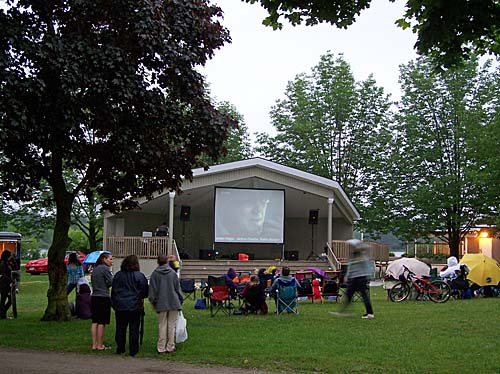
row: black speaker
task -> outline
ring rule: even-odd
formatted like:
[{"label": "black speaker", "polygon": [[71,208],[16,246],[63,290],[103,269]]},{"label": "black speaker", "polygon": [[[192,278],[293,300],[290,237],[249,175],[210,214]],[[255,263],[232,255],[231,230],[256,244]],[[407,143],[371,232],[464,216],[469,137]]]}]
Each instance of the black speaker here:
[{"label": "black speaker", "polygon": [[190,206],[186,206],[182,205],[181,207],[180,220],[186,222],[190,220]]},{"label": "black speaker", "polygon": [[314,224],[318,224],[319,216],[319,210],[317,209],[313,209],[309,211],[309,222],[307,223],[314,225]]},{"label": "black speaker", "polygon": [[284,259],[290,261],[298,261],[299,253],[298,251],[284,251]]},{"label": "black speaker", "polygon": [[216,254],[214,250],[208,249],[200,249],[199,252],[199,259],[202,260],[215,260]]}]

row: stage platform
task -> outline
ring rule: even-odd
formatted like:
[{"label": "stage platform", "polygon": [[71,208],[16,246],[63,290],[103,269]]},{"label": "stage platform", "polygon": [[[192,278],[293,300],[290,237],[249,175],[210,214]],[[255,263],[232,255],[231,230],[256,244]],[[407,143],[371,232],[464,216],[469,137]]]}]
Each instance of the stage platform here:
[{"label": "stage platform", "polygon": [[255,260],[243,261],[224,259],[218,260],[203,260],[187,259],[182,261],[181,278],[184,279],[188,278],[205,279],[210,275],[220,275],[225,274],[230,267],[234,268],[236,272],[253,272],[254,269],[267,268],[270,266],[275,266],[279,268],[286,266],[290,268],[292,275],[299,271],[304,271],[309,267],[313,267],[328,271],[334,270],[329,266],[328,262],[315,260],[308,261],[304,260],[293,261],[269,260]]}]

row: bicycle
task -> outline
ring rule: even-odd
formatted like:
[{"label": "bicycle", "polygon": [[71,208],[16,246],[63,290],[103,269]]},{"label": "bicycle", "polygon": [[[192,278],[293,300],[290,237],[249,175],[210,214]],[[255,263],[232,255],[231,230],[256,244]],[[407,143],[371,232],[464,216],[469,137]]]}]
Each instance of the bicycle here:
[{"label": "bicycle", "polygon": [[401,302],[407,299],[411,293],[411,288],[413,287],[418,292],[417,299],[421,296],[427,296],[432,301],[438,303],[443,303],[449,300],[451,295],[451,288],[447,283],[441,280],[431,280],[423,277],[419,277],[404,265],[404,271],[399,277],[400,281],[393,286],[389,292],[390,300],[394,302]]}]

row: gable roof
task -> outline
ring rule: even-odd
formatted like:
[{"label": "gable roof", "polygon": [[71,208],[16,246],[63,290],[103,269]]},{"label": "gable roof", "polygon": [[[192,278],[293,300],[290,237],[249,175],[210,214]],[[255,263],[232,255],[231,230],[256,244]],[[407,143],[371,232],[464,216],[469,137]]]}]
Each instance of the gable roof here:
[{"label": "gable roof", "polygon": [[[184,180],[182,184],[182,193],[175,197],[176,208],[182,205],[188,205],[198,212],[209,211],[213,210],[215,187],[257,188],[262,189],[285,189],[286,215],[290,217],[301,217],[311,209],[322,209],[322,215],[326,215],[327,199],[334,198],[334,217],[345,217],[351,223],[360,218],[359,213],[341,187],[338,182],[276,163],[259,157],[212,166],[207,171],[202,168],[193,169],[193,181]],[[169,191],[165,190],[155,195],[152,201],[148,201],[144,198],[138,199],[142,211],[159,214],[165,213],[166,205],[168,207]]]},{"label": "gable roof", "polygon": [[[339,183],[333,180],[329,179],[306,172],[270,161],[260,157],[256,157],[248,159],[212,166],[207,170],[200,168],[193,170],[193,184],[197,178],[219,179],[220,182],[232,179],[236,180],[244,175],[258,177],[315,194],[327,198],[335,198],[337,207],[345,209],[345,213],[353,220],[360,219],[360,214],[352,203]],[[189,189],[190,183],[183,183],[183,190]],[[222,175],[227,175],[223,178],[217,178]]]}]

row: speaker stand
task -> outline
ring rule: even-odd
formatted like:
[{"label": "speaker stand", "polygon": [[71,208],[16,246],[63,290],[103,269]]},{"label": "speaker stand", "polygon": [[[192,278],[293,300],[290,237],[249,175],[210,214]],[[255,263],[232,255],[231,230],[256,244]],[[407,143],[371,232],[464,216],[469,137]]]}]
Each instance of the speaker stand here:
[{"label": "speaker stand", "polygon": [[314,260],[318,258],[319,257],[314,251],[314,224],[311,224],[311,250],[308,256],[307,255],[307,260]]},{"label": "speaker stand", "polygon": [[191,256],[185,249],[185,225],[186,221],[184,220],[181,222],[183,223],[182,232],[182,246],[181,251],[179,254],[180,257],[189,258],[191,258]]}]

